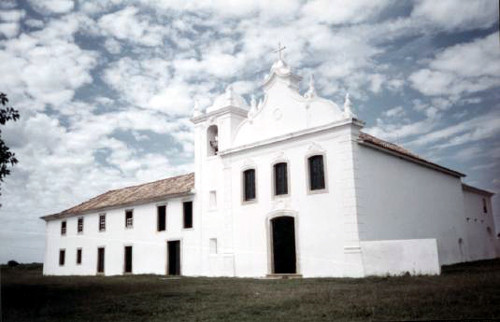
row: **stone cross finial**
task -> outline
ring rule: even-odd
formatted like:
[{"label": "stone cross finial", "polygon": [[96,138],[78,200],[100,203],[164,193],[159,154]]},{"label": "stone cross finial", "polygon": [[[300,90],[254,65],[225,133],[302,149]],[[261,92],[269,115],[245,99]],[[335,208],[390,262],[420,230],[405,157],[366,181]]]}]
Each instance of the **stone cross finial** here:
[{"label": "stone cross finial", "polygon": [[273,51],[274,53],[278,53],[278,56],[279,60],[282,60],[282,50],[283,52],[286,48],[286,46],[281,47],[281,42],[279,42],[278,45],[278,49]]}]

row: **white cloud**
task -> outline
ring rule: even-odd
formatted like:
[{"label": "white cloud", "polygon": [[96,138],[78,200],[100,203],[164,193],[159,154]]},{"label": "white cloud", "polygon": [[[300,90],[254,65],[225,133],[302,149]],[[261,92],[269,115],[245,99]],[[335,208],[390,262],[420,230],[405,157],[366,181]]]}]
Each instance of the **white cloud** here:
[{"label": "white cloud", "polygon": [[314,0],[306,3],[302,9],[303,14],[316,21],[334,24],[350,24],[363,22],[377,15],[378,13],[392,2],[388,0],[353,0],[349,1],[335,0]]},{"label": "white cloud", "polygon": [[152,24],[143,17],[138,15],[139,11],[136,7],[130,6],[118,11],[102,16],[98,22],[99,25],[102,30],[120,40],[127,40],[145,46],[158,46],[162,44],[164,30],[163,26]]},{"label": "white cloud", "polygon": [[423,0],[417,2],[412,12],[412,17],[420,20],[424,19],[438,26],[447,30],[464,29],[487,28],[498,22],[498,2],[489,0],[470,0],[457,2],[456,0]]},{"label": "white cloud", "polygon": [[17,22],[21,20],[25,15],[25,11],[23,10],[2,10],[4,11],[0,11],[0,20],[7,22]]},{"label": "white cloud", "polygon": [[438,147],[442,148],[466,144],[466,143],[475,142],[484,139],[494,137],[500,133],[500,113],[498,110],[494,110],[486,114],[481,115],[465,121],[461,121],[460,123],[451,125],[437,131],[423,135],[411,143],[415,145],[426,145],[438,143]]},{"label": "white cloud", "polygon": [[7,38],[12,38],[16,36],[19,32],[19,24],[15,22],[11,23],[0,23],[0,35],[4,35]]},{"label": "white cloud", "polygon": [[62,14],[67,13],[73,10],[75,4],[73,0],[30,0],[29,2],[33,8],[43,14],[51,13],[56,14]]},{"label": "white cloud", "polygon": [[27,19],[23,22],[27,25],[32,28],[40,28],[44,27],[45,24],[44,23],[42,20],[34,19]]},{"label": "white cloud", "polygon": [[384,112],[383,115],[387,117],[401,117],[405,115],[405,112],[403,107],[402,106],[398,106]]},{"label": "white cloud", "polygon": [[498,49],[498,41],[499,35],[498,32],[469,43],[455,45],[448,48],[438,54],[428,65],[428,67],[413,73],[409,78],[413,87],[426,95],[460,95],[478,92],[484,90],[500,85],[500,52]]}]

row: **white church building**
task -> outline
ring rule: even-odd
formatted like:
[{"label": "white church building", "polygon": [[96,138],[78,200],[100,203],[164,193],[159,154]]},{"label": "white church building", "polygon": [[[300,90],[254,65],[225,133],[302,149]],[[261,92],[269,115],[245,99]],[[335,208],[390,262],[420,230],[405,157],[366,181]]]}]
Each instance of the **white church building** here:
[{"label": "white church building", "polygon": [[287,276],[320,277],[357,277],[392,274],[439,274],[442,265],[500,257],[500,240],[496,238],[491,199],[493,193],[463,184],[464,174],[426,160],[401,147],[376,138],[363,132],[364,123],[353,114],[348,94],[342,108],[333,102],[318,96],[312,81],[305,95],[299,93],[299,78],[280,57],[273,65],[263,84],[264,97],[257,103],[253,98],[250,105],[230,87],[203,112],[196,105],[193,113],[195,152],[195,172],[140,185],[110,191],[59,213],[42,217],[46,222],[46,245],[44,259],[44,275],[92,275],[149,274],[201,276],[258,277]]}]

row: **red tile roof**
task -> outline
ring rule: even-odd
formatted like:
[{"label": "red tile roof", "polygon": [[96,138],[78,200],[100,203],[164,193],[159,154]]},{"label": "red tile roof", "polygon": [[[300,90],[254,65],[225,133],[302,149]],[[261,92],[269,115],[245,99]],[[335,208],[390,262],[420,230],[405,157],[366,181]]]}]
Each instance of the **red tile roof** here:
[{"label": "red tile roof", "polygon": [[189,174],[172,177],[148,183],[109,191],[93,198],[78,205],[58,213],[42,217],[42,219],[47,220],[53,219],[95,211],[121,206],[140,203],[145,203],[171,196],[189,193],[194,187],[194,172]]},{"label": "red tile roof", "polygon": [[429,161],[421,157],[398,145],[385,141],[363,132],[360,132],[359,137],[361,143],[365,143],[370,146],[374,146],[378,148],[404,157],[409,160],[417,163],[451,175],[459,177],[465,177],[465,175],[461,173],[454,170],[450,169]]}]

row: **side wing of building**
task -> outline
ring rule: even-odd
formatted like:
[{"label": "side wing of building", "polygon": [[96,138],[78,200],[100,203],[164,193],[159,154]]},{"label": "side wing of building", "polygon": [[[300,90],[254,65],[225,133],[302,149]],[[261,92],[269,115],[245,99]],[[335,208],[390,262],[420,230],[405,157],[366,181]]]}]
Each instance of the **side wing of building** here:
[{"label": "side wing of building", "polygon": [[[191,187],[185,191],[174,195],[161,197],[145,202],[138,202],[87,211],[73,214],[69,212],[43,217],[46,221],[46,246],[43,271],[44,275],[117,275],[130,273],[135,274],[169,274],[169,242],[179,242],[177,247],[179,262],[179,274],[188,275],[198,275],[201,257],[200,253],[201,218],[196,208],[195,195],[189,191]],[[120,193],[122,189],[111,193]]]},{"label": "side wing of building", "polygon": [[[499,256],[498,247],[500,241],[493,236],[495,231],[491,207],[491,193],[463,189],[462,174],[426,161],[404,151],[388,148],[370,139],[366,140],[362,138],[356,149],[357,161],[356,184],[359,220],[360,224],[360,238],[364,246],[365,268],[368,274],[379,265],[401,272],[401,263],[409,263],[404,269],[411,268],[425,272],[433,267],[467,261],[492,258]],[[483,213],[483,198],[487,205],[488,213]]]}]

